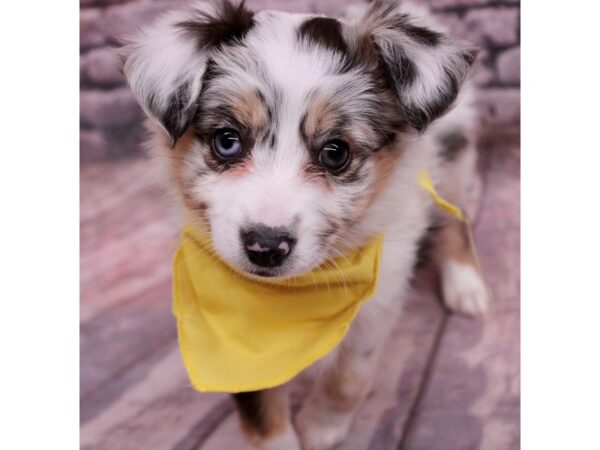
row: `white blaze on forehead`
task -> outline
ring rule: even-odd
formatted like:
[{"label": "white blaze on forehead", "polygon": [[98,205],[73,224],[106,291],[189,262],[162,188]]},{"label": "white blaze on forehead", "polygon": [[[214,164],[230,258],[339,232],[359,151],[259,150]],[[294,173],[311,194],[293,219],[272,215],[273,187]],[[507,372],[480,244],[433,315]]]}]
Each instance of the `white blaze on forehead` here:
[{"label": "white blaze on forehead", "polygon": [[257,14],[257,27],[246,39],[246,46],[253,50],[261,62],[261,66],[271,85],[277,89],[278,103],[276,112],[279,123],[278,133],[283,147],[292,143],[284,141],[298,137],[300,122],[305,111],[312,92],[325,85],[340,65],[341,60],[330,51],[302,43],[298,38],[298,30],[302,23],[314,16],[266,11]]},{"label": "white blaze on forehead", "polygon": [[263,60],[264,66],[269,76],[280,86],[289,86],[294,88],[290,93],[295,93],[300,97],[322,80],[324,75],[334,72],[340,60],[333,56],[330,51],[323,50],[319,51],[315,46],[302,44],[298,37],[298,30],[302,23],[314,16],[309,15],[293,14],[269,11],[257,14],[258,25],[255,31],[248,35],[246,42],[248,47],[256,50],[256,54]]},{"label": "white blaze on forehead", "polygon": [[[290,226],[303,212],[314,210],[317,199],[323,195],[323,190],[306,181],[305,171],[311,159],[300,133],[300,125],[307,108],[311,93],[320,86],[333,74],[339,61],[329,52],[317,49],[313,46],[304,47],[298,39],[297,31],[302,22],[312,17],[308,15],[295,15],[269,11],[256,14],[257,24],[244,40],[244,47],[260,59],[260,73],[245,75],[244,79],[252,78],[254,83],[262,77],[267,85],[264,90],[267,102],[273,104],[274,122],[268,125],[275,127],[276,144],[274,149],[264,143],[258,141],[252,151],[251,170],[241,176],[237,191],[243,202],[247,221],[273,227]],[[224,57],[218,64],[228,64]]]}]

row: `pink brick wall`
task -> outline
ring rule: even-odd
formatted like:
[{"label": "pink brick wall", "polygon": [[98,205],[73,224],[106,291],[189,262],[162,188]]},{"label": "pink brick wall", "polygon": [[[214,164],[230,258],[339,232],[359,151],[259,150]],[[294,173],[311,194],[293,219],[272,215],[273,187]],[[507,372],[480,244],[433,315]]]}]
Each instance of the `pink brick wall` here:
[{"label": "pink brick wall", "polygon": [[[135,31],[139,25],[148,21],[166,9],[189,3],[188,0],[80,0],[81,6],[80,22],[81,132],[81,161],[85,162],[109,159],[119,156],[141,153],[139,144],[144,136],[140,124],[144,116],[127,88],[113,49],[117,46],[119,37]],[[474,80],[482,89],[479,101],[484,121],[489,126],[511,126],[519,122],[520,48],[519,0],[413,0],[429,5],[442,20],[449,25],[453,33],[477,44],[482,48]],[[354,1],[332,0],[247,0],[247,4],[254,9],[277,9],[301,12],[333,13],[342,6]]]}]

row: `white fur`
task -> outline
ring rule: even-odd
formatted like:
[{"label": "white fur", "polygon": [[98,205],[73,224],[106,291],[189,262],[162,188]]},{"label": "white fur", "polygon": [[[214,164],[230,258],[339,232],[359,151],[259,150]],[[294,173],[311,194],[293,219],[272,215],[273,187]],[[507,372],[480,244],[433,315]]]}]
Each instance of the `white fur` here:
[{"label": "white fur", "polygon": [[[240,93],[251,89],[278,90],[278,133],[276,150],[259,144],[252,150],[252,165],[240,176],[215,173],[199,178],[195,174],[206,167],[204,156],[207,150],[198,142],[193,142],[184,157],[183,181],[191,197],[211,204],[207,216],[215,249],[221,258],[242,271],[250,267],[238,234],[246,224],[259,223],[274,227],[294,227],[298,242],[283,275],[287,277],[305,272],[338,255],[342,248],[361,245],[367,238],[382,232],[384,243],[377,293],[360,310],[347,336],[337,349],[321,361],[321,377],[298,417],[298,427],[304,447],[313,450],[329,448],[343,440],[351,424],[354,410],[342,414],[330,406],[323,386],[342,355],[353,354],[347,364],[362,384],[360,391],[353,392],[351,386],[343,393],[358,402],[368,392],[380,349],[400,312],[409,289],[418,241],[430,223],[433,203],[416,182],[417,171],[428,168],[441,193],[474,213],[480,190],[475,172],[476,151],[472,141],[459,159],[449,165],[440,159],[439,135],[458,129],[471,136],[476,125],[468,86],[458,106],[421,135],[404,136],[399,160],[386,186],[368,206],[358,201],[364,188],[340,187],[332,183],[328,191],[306,180],[302,171],[309,161],[299,131],[299,124],[313,94],[347,87],[349,95],[343,97],[346,106],[360,112],[369,91],[368,80],[355,73],[335,74],[340,59],[332,53],[298,44],[296,28],[308,15],[264,11],[256,14],[256,25],[245,38],[245,47],[214,51],[198,56],[193,43],[173,30],[173,24],[189,16],[185,13],[168,15],[127,46],[125,70],[130,85],[148,114],[156,119],[157,111],[166,109],[174,87],[187,81],[192,99],[197,100],[201,77],[209,57],[228,72],[219,82],[218,88]],[[439,81],[444,70],[453,70],[463,45],[448,41],[435,48],[416,47],[406,40],[406,50],[418,68],[417,81],[403,94],[406,104],[424,105],[440,88]],[[442,283],[445,302],[453,310],[469,314],[481,314],[490,302],[483,281],[474,268],[445,260],[442,264]],[[323,229],[327,216],[338,216],[345,206],[362,212],[359,219],[343,237],[342,244],[326,252],[318,249],[316,233]],[[263,444],[268,450],[299,448],[292,427],[289,432]],[[395,31],[384,30],[377,37],[384,47],[406,38]],[[345,14],[349,24],[355,22],[365,10],[357,6]],[[154,144],[166,153],[164,130],[155,132]],[[356,132],[365,139],[369,139],[369,129]],[[163,152],[158,161],[168,161]],[[368,179],[364,182],[369,185],[377,180]]]},{"label": "white fur", "polygon": [[489,293],[483,280],[479,272],[471,264],[462,264],[456,261],[450,260],[442,264],[442,292],[445,303],[452,311],[472,316],[477,316],[481,315],[488,309],[490,301]]},{"label": "white fur", "polygon": [[[468,43],[455,39],[450,40],[443,38],[438,45],[433,47],[417,44],[403,32],[395,28],[386,26],[387,17],[374,16],[371,20],[363,20],[370,9],[365,5],[354,5],[347,8],[341,16],[360,29],[371,28],[376,42],[383,49],[383,53],[395,53],[400,46],[408,57],[414,62],[417,76],[413,83],[408,87],[402,90],[402,99],[404,104],[410,107],[416,107],[426,109],[432,98],[435,98],[438,92],[443,92],[446,87],[446,73],[450,72],[458,79],[462,79],[460,72],[464,70],[465,62],[463,58],[464,51],[474,47]],[[447,31],[424,7],[408,2],[402,2],[398,12],[404,14],[409,14],[411,23],[416,26],[425,27],[433,31],[445,33]]]},{"label": "white fur", "polygon": [[[127,43],[121,51],[125,58],[124,71],[131,89],[139,100],[142,107],[148,116],[154,119],[156,124],[162,126],[156,115],[167,109],[175,87],[188,82],[190,102],[195,101],[201,89],[201,74],[205,71],[206,57],[198,54],[194,42],[179,32],[174,31],[175,24],[192,18],[193,14],[188,10],[166,13],[153,24],[142,29],[138,35],[127,38]],[[204,3],[198,3],[197,8],[208,12],[212,11],[211,5]]]}]

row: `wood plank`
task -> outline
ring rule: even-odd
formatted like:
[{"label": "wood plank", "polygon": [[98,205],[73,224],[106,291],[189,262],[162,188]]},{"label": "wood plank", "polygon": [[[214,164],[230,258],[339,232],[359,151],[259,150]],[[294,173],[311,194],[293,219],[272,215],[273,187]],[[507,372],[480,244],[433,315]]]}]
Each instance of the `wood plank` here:
[{"label": "wood plank", "polygon": [[236,412],[228,415],[227,419],[217,428],[213,432],[204,442],[199,441],[194,449],[211,450],[236,449],[243,450],[249,449],[242,435],[239,419]]},{"label": "wood plank", "polygon": [[161,222],[150,223],[127,236],[120,239],[108,240],[107,244],[89,251],[86,255],[81,257],[81,265],[86,268],[81,275],[81,292],[82,300],[80,316],[80,320],[84,323],[88,322],[98,314],[133,297],[139,297],[149,286],[170,281],[171,272],[170,263],[174,253],[174,248],[177,241],[177,231]]},{"label": "wood plank", "polygon": [[117,163],[92,165],[82,169],[81,176],[81,332],[80,350],[81,358],[81,419],[84,423],[119,397],[137,378],[128,373],[135,366],[175,339],[175,324],[170,312],[171,296],[170,260],[176,241],[177,228],[169,211],[165,194],[153,185],[156,178],[147,175],[153,172],[147,160],[123,160]]},{"label": "wood plank", "polygon": [[169,342],[176,340],[176,325],[171,313],[171,284],[167,283],[156,287],[152,287],[141,296],[132,298],[126,302],[97,317],[92,321],[82,325],[80,329],[80,356],[81,362],[80,385],[82,408],[108,383],[121,376],[134,365],[150,355]]},{"label": "wood plank", "polygon": [[507,152],[500,142],[488,149],[487,182],[482,213],[475,230],[480,254],[495,297],[493,308],[484,320],[472,320],[459,316],[450,316],[431,368],[431,377],[427,380],[423,396],[410,423],[410,427],[400,443],[402,449],[450,450],[459,448],[498,449],[519,449],[520,426],[519,353],[520,317],[519,312],[520,292],[520,274],[519,175],[518,158],[514,158],[515,150]]},{"label": "wood plank", "polygon": [[450,317],[432,370],[432,374],[422,401],[419,405],[414,419],[400,448],[405,449],[452,450],[459,449],[518,449],[520,433],[519,384],[519,311],[513,310],[498,313],[482,322],[458,316]]},{"label": "wood plank", "polygon": [[[233,405],[225,395],[211,400],[190,389],[175,348],[175,324],[170,312],[170,255],[177,226],[163,209],[168,205],[156,197],[161,193],[142,179],[147,162],[137,161],[103,167],[92,173],[86,211],[82,211],[82,283],[82,337],[81,341],[82,441],[90,448],[170,448],[181,450],[196,448],[242,448]],[[403,437],[407,448],[428,448],[431,430],[460,430],[466,437],[453,442],[481,445],[485,448],[511,448],[518,438],[518,391],[510,383],[518,382],[519,231],[518,164],[513,146],[507,150],[500,140],[485,150],[487,181],[483,211],[475,230],[481,256],[497,299],[492,315],[485,324],[453,317],[448,321],[426,385],[421,386],[436,336],[445,319],[432,291],[412,299],[387,345],[386,355],[395,355],[382,361],[374,391],[359,411],[345,449],[375,449],[394,448]],[[483,393],[477,390],[479,381],[469,382],[469,378],[481,372],[487,377]],[[450,395],[445,398],[437,395],[446,388],[463,393],[462,404]],[[294,398],[304,398],[309,381],[298,382]],[[496,380],[511,385],[501,391],[493,389]],[[452,366],[455,359],[484,367],[474,369],[467,364]],[[422,387],[426,388],[418,405],[413,405]],[[436,416],[435,410],[439,405],[447,409]],[[168,371],[176,365],[180,371],[178,375]],[[463,379],[467,387],[452,385]],[[455,421],[465,422],[460,429]],[[510,157],[497,157],[500,152]]]},{"label": "wood plank", "polygon": [[83,425],[81,429],[81,446],[85,449],[103,450],[174,449],[185,450],[190,435],[195,439],[202,439],[202,435],[208,435],[212,430],[232,409],[227,396],[223,394],[201,394],[193,390],[185,373],[177,345],[173,341],[161,353],[161,357],[150,364],[146,361],[140,365],[143,370],[143,377],[127,389],[120,398]]},{"label": "wood plank", "polygon": [[89,166],[82,170],[81,259],[82,274],[81,343],[81,397],[82,447],[92,449],[185,448],[187,441],[200,439],[207,434],[232,410],[226,395],[201,395],[192,389],[183,368],[176,343],[175,321],[171,314],[171,274],[170,263],[176,242],[177,224],[165,193],[153,185],[155,178],[147,174],[152,170],[147,159]]},{"label": "wood plank", "polygon": [[375,378],[374,387],[364,403],[360,406],[353,423],[350,435],[346,441],[340,448],[344,450],[366,449],[379,450],[391,448],[401,435],[405,423],[416,400],[420,385],[427,367],[429,357],[435,348],[436,338],[444,320],[445,313],[437,298],[435,281],[429,273],[429,286],[423,286],[407,303],[403,313],[387,343]]},{"label": "wood plank", "polygon": [[114,377],[82,401],[80,403],[80,425],[82,426],[93,420],[104,412],[104,410],[111,408],[113,404],[118,402],[126,393],[147,376],[154,366],[160,362],[170,350],[172,342],[169,342],[137,361],[117,376]]},{"label": "wood plank", "polygon": [[80,277],[81,291],[81,322],[87,322],[98,313],[131,297],[140,294],[149,284],[167,280],[170,275],[170,262],[177,242],[178,216],[174,211],[164,191],[153,184],[155,180],[148,175],[152,167],[146,159],[132,161],[123,161],[118,163],[92,165],[81,170],[81,273]]}]

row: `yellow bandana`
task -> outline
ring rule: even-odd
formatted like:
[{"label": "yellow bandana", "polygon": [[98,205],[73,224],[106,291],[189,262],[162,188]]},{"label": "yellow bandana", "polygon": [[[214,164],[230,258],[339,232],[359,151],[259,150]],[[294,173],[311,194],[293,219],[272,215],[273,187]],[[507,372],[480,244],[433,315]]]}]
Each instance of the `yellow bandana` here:
[{"label": "yellow bandana", "polygon": [[[331,351],[344,337],[361,304],[373,296],[377,286],[379,263],[382,247],[382,237],[375,237],[364,247],[327,263],[313,271],[293,279],[260,281],[245,277],[229,267],[216,256],[206,234],[188,225],[183,231],[182,239],[174,260],[174,297],[173,312],[176,317],[180,347],[186,369],[193,385],[199,391],[233,393],[265,389],[285,383],[311,364]],[[439,196],[426,169],[417,173],[417,182],[440,208],[456,219],[465,223],[476,262],[480,266],[468,219],[458,207]]]},{"label": "yellow bandana", "polygon": [[215,256],[209,239],[196,229],[188,225],[184,231],[174,262],[174,299],[173,312],[176,317],[180,347],[186,369],[193,385],[199,391],[232,393],[265,389],[285,383],[311,364],[331,351],[344,337],[361,304],[373,296],[376,289],[382,243],[381,238],[373,238],[367,245],[301,276],[287,280],[254,280],[237,273]]}]

